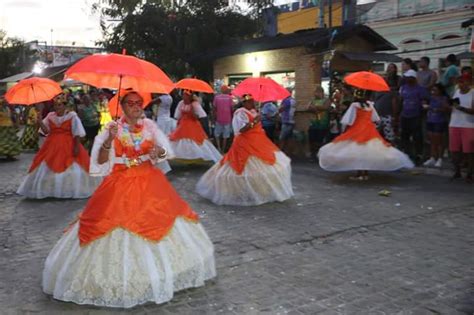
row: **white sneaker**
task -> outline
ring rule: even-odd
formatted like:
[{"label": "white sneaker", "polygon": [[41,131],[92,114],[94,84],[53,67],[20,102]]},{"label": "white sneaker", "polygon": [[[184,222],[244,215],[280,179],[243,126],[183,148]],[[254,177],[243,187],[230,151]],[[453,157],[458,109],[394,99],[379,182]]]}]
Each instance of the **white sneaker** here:
[{"label": "white sneaker", "polygon": [[428,167],[433,166],[436,162],[436,161],[432,156],[430,159],[423,163],[423,166]]},{"label": "white sneaker", "polygon": [[440,157],[436,162],[434,166],[437,168],[441,168],[442,166],[442,160]]}]

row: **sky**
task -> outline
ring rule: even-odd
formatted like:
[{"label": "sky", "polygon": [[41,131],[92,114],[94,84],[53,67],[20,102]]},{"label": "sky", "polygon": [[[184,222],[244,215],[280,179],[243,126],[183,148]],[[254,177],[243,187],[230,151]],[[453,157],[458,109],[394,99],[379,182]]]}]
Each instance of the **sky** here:
[{"label": "sky", "polygon": [[[95,42],[101,39],[100,19],[98,14],[93,15],[91,11],[91,6],[94,0],[0,0],[0,29],[6,31],[8,37],[18,37],[26,41],[46,41],[49,46],[52,40],[54,45],[72,45],[74,41],[76,46],[96,47]],[[295,1],[287,0],[274,0],[275,5],[279,5]],[[240,4],[246,1],[238,0],[233,0]]]},{"label": "sky", "polygon": [[6,31],[8,37],[18,37],[26,41],[47,41],[49,46],[51,43],[51,36],[54,45],[71,45],[74,41],[76,46],[96,47],[95,42],[101,39],[100,20],[98,15],[92,15],[91,6],[94,0],[0,0],[0,29]]}]

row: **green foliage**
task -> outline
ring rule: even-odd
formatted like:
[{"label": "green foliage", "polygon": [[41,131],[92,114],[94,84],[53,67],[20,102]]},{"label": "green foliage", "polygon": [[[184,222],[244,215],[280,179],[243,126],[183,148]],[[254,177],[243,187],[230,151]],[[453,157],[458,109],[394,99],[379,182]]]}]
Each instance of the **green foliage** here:
[{"label": "green foliage", "polygon": [[28,48],[22,40],[16,38],[12,38],[8,37],[5,31],[0,30],[0,79],[22,72],[27,71],[31,71],[32,65],[31,58],[31,54]]},{"label": "green foliage", "polygon": [[189,57],[232,42],[251,37],[257,34],[259,29],[259,12],[273,1],[253,1],[250,5],[250,10],[246,14],[228,6],[228,1],[222,0],[150,0],[146,1],[134,0],[100,0],[94,5],[94,9],[101,12],[104,38],[103,44],[106,49],[112,52],[121,52],[124,47],[128,54],[133,54],[146,59],[158,65],[169,74],[178,78],[188,75],[196,75],[202,78],[209,78],[212,74],[212,64],[188,64]]}]

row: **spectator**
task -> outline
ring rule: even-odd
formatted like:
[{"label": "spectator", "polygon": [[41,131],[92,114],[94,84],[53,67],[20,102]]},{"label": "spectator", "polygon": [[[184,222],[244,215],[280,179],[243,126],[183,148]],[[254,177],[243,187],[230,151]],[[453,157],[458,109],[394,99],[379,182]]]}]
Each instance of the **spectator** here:
[{"label": "spectator", "polygon": [[443,85],[449,97],[452,97],[455,91],[455,89],[456,81],[460,74],[457,65],[456,67],[457,60],[456,56],[453,54],[451,54],[447,56],[446,61],[447,67],[445,71],[441,77],[440,83]]},{"label": "spectator", "polygon": [[423,145],[422,132],[422,119],[423,101],[429,98],[428,92],[417,83],[417,76],[414,70],[410,69],[403,74],[405,84],[401,85],[400,92],[402,108],[400,118],[401,136],[402,148],[406,154],[410,155],[416,163],[420,162]]},{"label": "spectator", "polygon": [[261,110],[262,120],[262,126],[268,138],[273,142],[274,140],[274,136],[276,125],[276,119],[278,111],[277,107],[273,101],[269,101],[264,104]]},{"label": "spectator", "polygon": [[405,83],[405,78],[403,75],[404,74],[408,71],[411,70],[415,71],[415,74],[418,70],[418,68],[417,66],[411,58],[405,58],[402,62],[401,64],[402,72],[402,77],[400,81],[400,86],[404,85],[406,82]]},{"label": "spectator", "polygon": [[461,166],[463,154],[466,159],[467,159],[468,169],[466,180],[471,183],[473,179],[474,163],[474,91],[470,86],[473,78],[465,74],[458,79],[458,85],[459,89],[453,94],[453,107],[449,127],[449,134],[450,150],[452,153],[455,170],[453,177],[453,179],[461,177]]},{"label": "spectator", "polygon": [[308,110],[315,113],[313,117],[310,122],[310,125],[308,131],[309,146],[311,158],[313,161],[317,161],[317,155],[320,148],[324,145],[329,129],[329,111],[331,104],[331,99],[325,99],[324,91],[321,86],[317,86],[314,93],[314,98],[309,105]]},{"label": "spectator", "polygon": [[468,66],[463,66],[461,70],[461,76],[466,75],[470,77],[471,77],[471,88],[474,88],[473,83],[474,83],[473,76],[472,67]]},{"label": "spectator", "polygon": [[335,109],[331,108],[331,109],[329,113],[329,132],[327,137],[326,138],[326,142],[330,142],[334,139],[340,134],[341,130],[339,121],[340,119],[338,111]]},{"label": "spectator", "polygon": [[379,92],[375,93],[375,102],[374,106],[380,118],[379,122],[376,123],[379,131],[382,136],[387,141],[393,144],[395,140],[395,134],[393,126],[394,114],[397,113],[397,109],[395,97],[395,93],[391,91],[386,92]]},{"label": "spectator", "polygon": [[430,153],[431,153],[430,158],[423,165],[427,167],[431,166],[440,167],[442,166],[442,158],[444,146],[443,145],[443,135],[447,129],[447,119],[446,114],[449,109],[448,102],[448,98],[442,85],[438,83],[431,88],[431,96],[429,100],[429,104],[425,104],[424,108],[428,110],[426,128],[431,146]]},{"label": "spectator", "polygon": [[294,116],[296,108],[296,102],[292,95],[292,90],[288,87],[289,96],[283,100],[279,111],[281,115],[281,121],[282,123],[280,137],[280,148],[284,153],[288,154],[287,149],[288,144],[288,140],[292,138],[295,121]]},{"label": "spectator", "polygon": [[417,76],[418,84],[423,87],[430,91],[435,84],[438,80],[438,77],[435,71],[429,68],[430,62],[430,58],[425,56],[426,57],[421,57],[419,64],[419,71],[417,72]]},{"label": "spectator", "polygon": [[98,108],[92,103],[89,95],[86,94],[81,97],[81,103],[78,107],[78,114],[84,127],[86,134],[86,146],[90,153],[94,140],[97,135],[100,128],[100,113]]},{"label": "spectator", "polygon": [[390,63],[387,67],[385,78],[391,90],[396,92],[398,93],[400,86],[401,77],[398,74],[398,68],[395,63]]},{"label": "spectator", "polygon": [[222,153],[226,152],[227,150],[228,139],[230,138],[232,130],[233,101],[233,99],[230,93],[230,88],[225,85],[221,85],[221,94],[215,96],[213,102],[213,116],[215,120],[215,125],[214,134],[218,150]]}]

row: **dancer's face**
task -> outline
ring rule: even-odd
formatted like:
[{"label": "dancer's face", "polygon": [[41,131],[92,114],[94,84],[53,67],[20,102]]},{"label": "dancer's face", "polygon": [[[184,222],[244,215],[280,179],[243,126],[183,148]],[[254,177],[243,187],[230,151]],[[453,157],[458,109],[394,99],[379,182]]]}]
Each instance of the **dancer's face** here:
[{"label": "dancer's face", "polygon": [[124,113],[128,118],[133,119],[138,119],[142,117],[143,111],[142,107],[143,105],[143,100],[141,96],[139,94],[135,93],[130,93],[126,95],[122,101],[122,108]]}]

